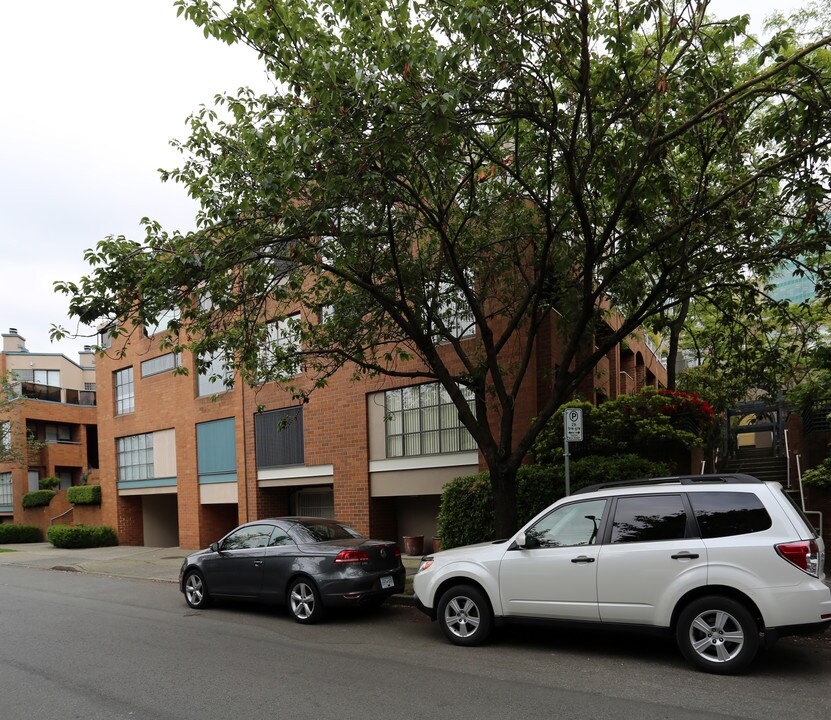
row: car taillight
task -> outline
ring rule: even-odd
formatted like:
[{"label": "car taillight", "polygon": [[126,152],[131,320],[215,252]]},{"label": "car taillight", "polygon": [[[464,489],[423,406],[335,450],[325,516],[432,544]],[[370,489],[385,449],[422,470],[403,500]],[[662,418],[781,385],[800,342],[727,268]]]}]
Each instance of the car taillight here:
[{"label": "car taillight", "polygon": [[815,577],[819,577],[819,551],[817,542],[813,540],[795,542],[778,544],[774,546],[779,555],[789,562],[805,572]]},{"label": "car taillight", "polygon": [[394,557],[399,558],[401,557],[401,552],[400,548],[396,545],[395,547],[394,545]]},{"label": "car taillight", "polygon": [[369,561],[369,553],[364,550],[342,550],[337,556],[334,561],[335,564],[364,563]]}]

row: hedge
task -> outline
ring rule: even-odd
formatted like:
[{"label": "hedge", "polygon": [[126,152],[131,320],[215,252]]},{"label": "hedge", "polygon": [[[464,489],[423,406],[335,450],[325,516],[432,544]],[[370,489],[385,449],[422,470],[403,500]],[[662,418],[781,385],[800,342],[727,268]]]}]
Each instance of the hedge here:
[{"label": "hedge", "polygon": [[[495,540],[492,491],[488,472],[459,477],[446,485],[443,492],[438,520],[438,530],[443,549],[481,542]],[[635,455],[620,455],[607,457],[594,456],[582,458],[570,464],[570,488],[572,492],[597,483],[646,477],[659,477],[669,474],[666,464],[645,459]],[[517,474],[517,523],[522,526],[564,494],[564,466],[560,464],[521,466]]]},{"label": "hedge", "polygon": [[24,494],[22,501],[22,506],[25,508],[31,508],[49,505],[52,499],[57,493],[52,490],[37,490]]},{"label": "hedge", "polygon": [[33,526],[27,526],[12,524],[5,524],[0,524],[0,543],[5,544],[21,543],[38,542],[42,542],[42,534],[40,528]]},{"label": "hedge", "polygon": [[53,525],[47,529],[47,540],[59,548],[82,548],[112,546],[118,544],[117,536],[111,526],[59,525]]},{"label": "hedge", "polygon": [[67,498],[69,502],[79,505],[101,505],[101,489],[100,485],[81,485],[69,487],[67,491]]}]

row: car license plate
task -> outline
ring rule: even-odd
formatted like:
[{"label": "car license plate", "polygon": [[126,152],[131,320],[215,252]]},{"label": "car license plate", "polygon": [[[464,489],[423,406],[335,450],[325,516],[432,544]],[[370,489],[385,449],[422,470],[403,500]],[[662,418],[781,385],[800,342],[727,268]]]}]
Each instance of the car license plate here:
[{"label": "car license plate", "polygon": [[394,579],[390,576],[382,576],[381,579],[381,587],[385,589],[390,588],[394,586]]}]

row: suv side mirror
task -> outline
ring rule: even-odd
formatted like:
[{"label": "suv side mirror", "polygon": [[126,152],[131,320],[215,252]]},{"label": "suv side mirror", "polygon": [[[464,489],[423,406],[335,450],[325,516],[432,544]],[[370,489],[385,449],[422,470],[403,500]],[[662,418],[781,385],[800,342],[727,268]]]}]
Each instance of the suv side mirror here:
[{"label": "suv side mirror", "polygon": [[518,547],[522,549],[532,549],[540,547],[540,542],[535,536],[526,534],[525,532],[522,532],[517,535],[515,540]]},{"label": "suv side mirror", "polygon": [[210,545],[210,550],[214,552],[218,553],[220,552],[219,543],[215,542]]}]

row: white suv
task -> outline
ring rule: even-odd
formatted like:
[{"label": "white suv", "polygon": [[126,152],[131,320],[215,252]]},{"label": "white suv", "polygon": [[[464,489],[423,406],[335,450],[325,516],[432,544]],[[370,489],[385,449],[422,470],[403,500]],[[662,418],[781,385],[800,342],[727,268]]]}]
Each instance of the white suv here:
[{"label": "white suv", "polygon": [[820,632],[831,624],[831,590],[823,581],[824,543],[778,483],[767,483],[746,475],[709,475],[652,479],[592,486],[554,503],[508,540],[456,548],[423,558],[413,584],[418,607],[438,621],[445,636],[457,645],[478,645],[486,640],[496,622],[525,620],[590,623],[609,627],[633,626],[673,633],[685,658],[700,669],[718,674],[742,671],[755,657],[762,639],[767,645],[784,635]]}]

